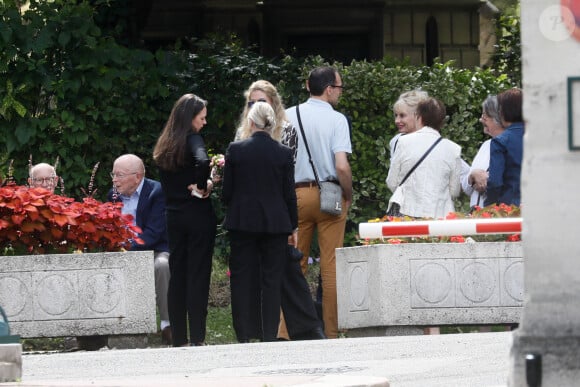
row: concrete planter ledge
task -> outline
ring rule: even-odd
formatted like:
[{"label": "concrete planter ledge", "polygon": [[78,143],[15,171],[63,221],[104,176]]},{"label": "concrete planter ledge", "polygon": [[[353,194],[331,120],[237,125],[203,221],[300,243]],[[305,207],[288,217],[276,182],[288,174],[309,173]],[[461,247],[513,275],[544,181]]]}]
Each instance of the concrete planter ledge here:
[{"label": "concrete planter ledge", "polygon": [[85,254],[61,254],[0,257],[2,264],[0,270],[0,303],[4,308],[9,320],[12,333],[24,338],[47,337],[108,335],[136,335],[156,332],[156,317],[154,279],[153,252],[149,251],[134,252],[89,253]]},{"label": "concrete planter ledge", "polygon": [[411,243],[394,245],[384,244],[336,249],[338,308],[339,329],[349,329],[349,336],[361,336],[399,334],[417,334],[421,332],[416,326],[512,324],[519,322],[524,297],[523,264],[523,251],[521,242],[479,242],[475,243]]}]

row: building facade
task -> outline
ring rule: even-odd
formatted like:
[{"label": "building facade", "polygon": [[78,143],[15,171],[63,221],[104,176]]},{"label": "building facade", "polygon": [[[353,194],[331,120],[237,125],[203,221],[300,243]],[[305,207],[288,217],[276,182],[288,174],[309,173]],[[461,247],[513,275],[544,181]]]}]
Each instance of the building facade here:
[{"label": "building facade", "polygon": [[283,52],[298,55],[320,55],[329,60],[338,60],[348,64],[351,60],[375,60],[388,56],[398,59],[407,59],[413,64],[432,64],[434,59],[439,57],[441,61],[454,60],[461,67],[484,66],[489,63],[495,41],[494,19],[499,11],[488,1],[472,0],[264,0],[141,0],[137,6],[141,20],[140,37],[150,46],[159,46],[187,36],[202,37],[210,33],[234,33],[245,43],[257,47],[260,53],[266,56],[277,56]]}]

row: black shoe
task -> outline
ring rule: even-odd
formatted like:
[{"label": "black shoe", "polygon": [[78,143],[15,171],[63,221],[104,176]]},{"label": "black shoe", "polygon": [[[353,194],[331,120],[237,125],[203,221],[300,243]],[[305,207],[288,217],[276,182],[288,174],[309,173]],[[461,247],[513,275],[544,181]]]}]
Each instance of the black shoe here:
[{"label": "black shoe", "polygon": [[308,331],[303,332],[292,336],[292,340],[316,340],[327,339],[327,338],[324,332],[319,326]]}]

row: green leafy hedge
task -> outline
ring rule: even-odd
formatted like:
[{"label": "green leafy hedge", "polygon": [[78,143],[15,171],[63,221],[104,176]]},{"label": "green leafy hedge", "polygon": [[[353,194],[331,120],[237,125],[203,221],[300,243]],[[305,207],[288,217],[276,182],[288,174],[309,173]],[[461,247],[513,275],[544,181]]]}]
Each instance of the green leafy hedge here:
[{"label": "green leafy hedge", "polygon": [[[152,52],[119,44],[106,29],[101,29],[95,21],[95,10],[87,1],[65,0],[45,1],[31,0],[29,11],[20,14],[14,0],[0,2],[0,143],[1,173],[6,177],[10,160],[14,161],[14,179],[24,184],[30,154],[34,162],[53,162],[58,155],[61,162],[58,172],[64,179],[68,196],[83,197],[81,188],[88,185],[93,165],[101,162],[95,178],[96,198],[103,198],[111,183],[108,174],[116,157],[122,153],[133,152],[144,159],[150,176],[158,176],[150,157],[153,147],[174,102],[182,93],[193,92],[208,100],[208,124],[203,132],[211,153],[223,153],[234,133],[243,104],[243,92],[255,79],[268,79],[277,86],[288,107],[306,99],[305,80],[309,69],[324,62],[320,57],[301,59],[286,55],[278,59],[266,59],[243,47],[235,39],[215,37],[202,40],[186,40],[169,49]],[[478,121],[481,103],[488,93],[496,93],[513,85],[505,75],[498,75],[492,70],[471,70],[454,68],[452,63],[437,64],[432,67],[414,66],[386,59],[378,62],[355,61],[348,65],[335,64],[341,70],[346,88],[338,108],[352,119],[353,154],[351,160],[356,200],[349,218],[350,241],[354,241],[355,224],[383,214],[390,195],[385,183],[389,164],[388,141],[396,133],[392,106],[401,92],[420,87],[444,101],[450,118],[442,133],[462,146],[465,159],[470,162],[484,138]],[[102,8],[110,2],[98,2]]]}]

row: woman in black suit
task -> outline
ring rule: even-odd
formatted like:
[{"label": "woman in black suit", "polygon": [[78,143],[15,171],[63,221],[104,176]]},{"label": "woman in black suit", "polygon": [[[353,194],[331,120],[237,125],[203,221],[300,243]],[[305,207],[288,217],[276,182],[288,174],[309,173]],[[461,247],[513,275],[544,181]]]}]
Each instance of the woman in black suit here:
[{"label": "woman in black suit", "polygon": [[[284,315],[278,331],[278,340],[309,340],[326,338],[312,297],[309,285],[303,274],[298,255],[291,259],[291,254],[287,254],[286,264],[281,293],[281,302]],[[253,104],[259,101],[268,103],[274,111],[276,124],[272,130],[271,137],[292,149],[295,161],[297,150],[297,132],[293,125],[287,119],[284,106],[277,90],[273,84],[265,80],[257,80],[251,84],[244,94],[246,101],[236,133],[235,141],[249,138],[252,133],[248,114]],[[254,304],[249,313],[253,314],[256,322],[251,324],[257,328],[256,332],[249,332],[249,338],[261,338],[261,315],[259,294],[261,294],[259,275],[259,270],[253,270],[258,275],[252,282]],[[293,252],[299,252],[296,248]],[[293,251],[289,248],[289,253]]]},{"label": "woman in black suit", "polygon": [[[210,176],[210,163],[200,131],[206,123],[207,108],[204,100],[193,94],[185,94],[175,104],[154,149],[153,158],[159,167],[161,183],[165,198],[168,239],[170,254],[169,265],[171,274],[168,292],[168,308],[172,332],[173,346],[196,345],[204,345],[206,330],[206,321],[213,252],[217,222],[211,201],[208,197],[213,186]],[[189,317],[189,341],[187,335],[187,323]]]},{"label": "woman in black suit", "polygon": [[271,132],[276,124],[272,108],[266,102],[256,102],[248,113],[252,136],[244,140],[231,143],[226,151],[222,198],[227,206],[226,218],[224,226],[229,231],[231,251],[230,256],[232,317],[238,341],[246,342],[257,329],[251,325],[254,320],[250,314],[254,295],[251,284],[255,269],[260,271],[262,341],[275,341],[279,323],[281,285],[286,261],[286,244],[297,245],[297,206],[294,185],[294,175],[293,154],[291,150],[271,137]]}]

